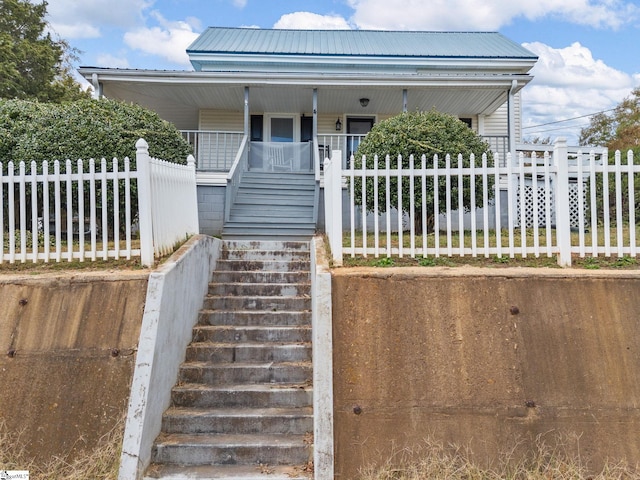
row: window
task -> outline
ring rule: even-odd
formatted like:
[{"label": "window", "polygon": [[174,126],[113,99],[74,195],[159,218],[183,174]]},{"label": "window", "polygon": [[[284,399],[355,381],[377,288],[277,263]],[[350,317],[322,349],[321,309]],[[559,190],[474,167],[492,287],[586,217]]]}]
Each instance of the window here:
[{"label": "window", "polygon": [[472,119],[470,118],[459,118],[460,120],[461,121],[467,125],[471,130],[472,127]]},{"label": "window", "polygon": [[270,141],[275,142],[294,142],[294,119],[290,118],[272,117],[270,120]]}]

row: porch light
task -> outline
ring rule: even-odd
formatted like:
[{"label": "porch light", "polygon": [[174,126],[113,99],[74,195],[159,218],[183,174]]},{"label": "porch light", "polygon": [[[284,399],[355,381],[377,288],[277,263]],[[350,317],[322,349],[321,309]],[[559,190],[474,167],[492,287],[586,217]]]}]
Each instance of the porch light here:
[{"label": "porch light", "polygon": [[335,124],[335,127],[336,131],[341,131],[342,127],[342,123],[340,119],[341,118],[338,118]]},{"label": "porch light", "polygon": [[367,107],[369,103],[369,99],[367,98],[360,98],[359,101],[361,106],[363,107]]}]

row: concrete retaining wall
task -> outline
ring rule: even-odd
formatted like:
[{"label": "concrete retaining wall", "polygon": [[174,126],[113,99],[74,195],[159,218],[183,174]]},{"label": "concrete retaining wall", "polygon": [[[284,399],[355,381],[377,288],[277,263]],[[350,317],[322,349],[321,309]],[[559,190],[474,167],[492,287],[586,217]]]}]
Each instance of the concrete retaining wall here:
[{"label": "concrete retaining wall", "polygon": [[4,422],[9,433],[22,432],[19,443],[24,444],[27,454],[41,464],[47,462],[52,456],[71,457],[94,448],[99,439],[123,419],[134,367],[134,360],[146,294],[148,271],[95,273],[82,270],[75,272],[0,276],[0,398],[0,421]]},{"label": "concrete retaining wall", "polygon": [[539,434],[552,443],[558,434],[581,435],[579,444],[582,460],[597,469],[604,459],[626,459],[634,464],[640,457],[640,274],[636,272],[581,272],[561,270],[405,268],[401,269],[334,269],[332,286],[333,298],[334,394],[336,478],[353,478],[359,468],[387,460],[394,448],[420,444],[426,437],[470,447],[479,461],[491,460],[518,445],[520,450],[527,450]]},{"label": "concrete retaining wall", "polygon": [[197,234],[184,244],[164,265],[150,275],[146,303],[135,365],[135,370],[128,409],[119,476],[120,480],[130,480],[141,477],[144,470],[150,462],[152,444],[161,429],[162,414],[170,405],[171,390],[176,381],[180,363],[184,360],[186,349],[192,338],[192,329],[196,322],[221,248],[221,240]]}]

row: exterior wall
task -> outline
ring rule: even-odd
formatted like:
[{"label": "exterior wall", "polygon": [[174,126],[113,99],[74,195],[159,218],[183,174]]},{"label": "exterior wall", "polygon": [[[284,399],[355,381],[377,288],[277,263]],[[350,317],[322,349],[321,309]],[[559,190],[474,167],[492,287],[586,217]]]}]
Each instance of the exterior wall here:
[{"label": "exterior wall", "polygon": [[222,232],[224,220],[225,196],[226,186],[202,185],[198,185],[197,188],[198,213],[200,233],[213,236],[219,236]]},{"label": "exterior wall", "polygon": [[[508,113],[507,102],[497,109],[493,114],[485,117],[484,122],[484,128],[482,132],[478,132],[482,135],[490,136],[495,135],[508,135]],[[521,140],[522,131],[521,126],[521,115],[522,107],[521,92],[519,92],[515,95],[514,106],[514,110],[516,130],[516,140],[517,142]]]},{"label": "exterior wall", "polygon": [[407,446],[419,446],[427,436],[446,445],[468,446],[478,462],[494,462],[508,451],[518,455],[534,448],[538,436],[551,445],[563,434],[580,436],[579,442],[565,441],[571,454],[580,454],[582,464],[598,470],[606,458],[613,462],[624,458],[633,465],[640,456],[640,383],[636,380],[640,365],[638,326],[640,275],[636,272],[603,272],[532,269],[478,269],[461,267],[456,269],[438,268],[333,269],[332,273],[335,446],[336,478],[354,478],[359,468],[384,462]]},{"label": "exterior wall", "polygon": [[221,131],[242,132],[244,129],[244,113],[241,111],[226,111],[207,109],[201,109],[199,117],[199,129],[207,131]]}]

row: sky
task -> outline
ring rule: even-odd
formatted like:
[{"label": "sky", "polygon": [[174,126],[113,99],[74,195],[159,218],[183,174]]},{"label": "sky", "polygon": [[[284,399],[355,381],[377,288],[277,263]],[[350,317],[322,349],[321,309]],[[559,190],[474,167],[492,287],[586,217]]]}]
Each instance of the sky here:
[{"label": "sky", "polygon": [[77,66],[124,68],[192,70],[185,50],[207,26],[266,28],[357,29],[449,31],[498,31],[540,57],[532,72],[534,79],[523,91],[523,136],[529,139],[566,137],[570,145],[577,145],[580,129],[588,125],[590,115],[613,108],[640,85],[640,0],[280,0],[82,0],[48,0],[48,20],[54,33],[79,50]]}]

